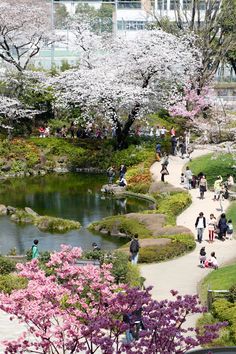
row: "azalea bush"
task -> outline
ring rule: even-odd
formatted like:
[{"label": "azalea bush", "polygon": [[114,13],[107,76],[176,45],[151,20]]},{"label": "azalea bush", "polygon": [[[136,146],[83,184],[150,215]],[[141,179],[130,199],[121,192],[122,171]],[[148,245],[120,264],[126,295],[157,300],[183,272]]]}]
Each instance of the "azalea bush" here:
[{"label": "azalea bush", "polygon": [[[1,293],[0,298],[0,309],[12,315],[11,318],[17,318],[26,325],[27,329],[17,340],[4,340],[5,353],[34,353],[51,354],[58,353],[69,354],[84,352],[92,354],[99,351],[106,354],[119,353],[144,353],[148,354],[161,353],[176,353],[180,354],[214,339],[223,324],[215,324],[206,328],[201,334],[197,329],[183,327],[187,316],[205,311],[200,306],[197,296],[180,296],[172,290],[173,300],[156,301],[151,298],[150,287],[144,291],[137,288],[132,288],[122,284],[116,285],[111,274],[111,265],[104,264],[100,267],[92,265],[80,266],[76,263],[83,253],[80,248],[62,245],[60,252],[52,253],[47,265],[51,270],[51,275],[47,276],[44,270],[40,269],[36,259],[24,264],[18,264],[19,276],[28,279],[28,284],[25,289],[17,290],[8,295]],[[129,328],[129,324],[123,322],[123,315],[133,313],[142,309],[143,328],[140,333],[139,339],[129,344],[123,340],[124,332]]]}]

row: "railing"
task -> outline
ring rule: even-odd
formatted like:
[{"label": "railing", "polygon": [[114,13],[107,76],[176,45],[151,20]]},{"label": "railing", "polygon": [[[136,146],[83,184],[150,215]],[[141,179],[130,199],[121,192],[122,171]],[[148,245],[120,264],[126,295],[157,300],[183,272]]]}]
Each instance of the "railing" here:
[{"label": "railing", "polygon": [[210,311],[212,307],[213,302],[218,299],[225,298],[227,299],[229,295],[229,290],[214,290],[208,289],[207,296],[207,307],[208,311]]}]

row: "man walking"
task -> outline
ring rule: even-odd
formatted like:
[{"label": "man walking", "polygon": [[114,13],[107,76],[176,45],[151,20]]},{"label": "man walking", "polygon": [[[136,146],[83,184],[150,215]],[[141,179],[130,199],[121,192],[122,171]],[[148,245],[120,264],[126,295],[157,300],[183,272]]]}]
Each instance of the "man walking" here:
[{"label": "man walking", "polygon": [[135,234],[133,239],[132,240],[130,244],[131,261],[132,264],[137,264],[138,262],[139,249],[140,247],[138,239],[138,234]]},{"label": "man walking", "polygon": [[206,228],[206,218],[204,217],[204,213],[202,212],[200,212],[198,217],[197,218],[195,223],[195,227],[197,230],[197,238],[199,243],[203,242],[202,241],[204,229]]}]

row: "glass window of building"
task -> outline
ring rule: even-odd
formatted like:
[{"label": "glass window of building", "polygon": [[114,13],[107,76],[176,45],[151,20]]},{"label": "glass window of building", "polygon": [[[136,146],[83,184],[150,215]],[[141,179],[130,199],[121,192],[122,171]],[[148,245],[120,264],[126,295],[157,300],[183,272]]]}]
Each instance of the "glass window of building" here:
[{"label": "glass window of building", "polygon": [[183,9],[191,9],[192,5],[192,0],[183,0]]},{"label": "glass window of building", "polygon": [[118,0],[117,6],[119,7],[117,8],[141,8],[141,0]]},{"label": "glass window of building", "polygon": [[170,0],[170,10],[174,10],[179,7],[180,3],[180,0]]},{"label": "glass window of building", "polygon": [[157,9],[160,10],[167,10],[167,0],[157,0]]}]

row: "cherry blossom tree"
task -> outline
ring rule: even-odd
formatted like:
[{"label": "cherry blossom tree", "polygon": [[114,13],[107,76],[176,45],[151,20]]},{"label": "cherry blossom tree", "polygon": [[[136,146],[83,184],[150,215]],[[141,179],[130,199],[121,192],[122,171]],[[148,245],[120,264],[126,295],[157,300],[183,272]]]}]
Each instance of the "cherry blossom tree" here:
[{"label": "cherry blossom tree", "polygon": [[0,58],[5,62],[9,63],[14,66],[17,70],[21,72],[26,69],[30,61],[39,51],[43,45],[49,45],[52,41],[52,37],[50,19],[50,8],[48,2],[45,0],[39,0],[35,1],[29,0],[2,0],[0,4]]},{"label": "cherry blossom tree", "polygon": [[211,104],[209,96],[209,87],[206,87],[202,88],[201,92],[199,93],[198,89],[188,88],[190,87],[185,87],[183,92],[183,96],[181,100],[172,106],[170,106],[169,111],[170,115],[174,117],[176,116],[180,116],[188,118],[192,121],[194,121],[204,110],[204,109],[208,108]]},{"label": "cherry blossom tree", "polygon": [[[4,341],[5,347],[5,353],[34,353],[51,354],[58,353],[69,354],[84,352],[92,354],[96,352],[101,352],[105,354],[134,353],[163,354],[172,353],[181,354],[194,347],[212,340],[217,337],[217,333],[223,324],[218,324],[207,327],[204,334],[192,328],[183,328],[188,315],[204,312],[196,296],[179,296],[176,292],[171,291],[175,297],[172,301],[164,300],[159,302],[151,299],[150,289],[142,290],[122,284],[116,285],[110,272],[111,266],[105,264],[100,267],[89,265],[83,266],[76,264],[82,253],[80,248],[62,245],[61,251],[52,254],[49,261],[43,271],[40,267],[37,260],[18,265],[19,275],[28,279],[28,285],[25,289],[14,291],[10,295],[0,294],[0,308],[18,319],[27,326],[27,330],[16,340]],[[128,324],[123,321],[123,315],[132,313],[134,317],[142,308],[142,316],[143,328],[140,332],[139,339],[131,343],[127,343],[123,340],[124,332],[130,328]]]},{"label": "cherry blossom tree", "polygon": [[174,98],[178,101],[181,91],[187,82],[194,80],[201,66],[201,61],[199,54],[194,45],[194,38],[190,37],[178,38],[161,30],[143,31],[135,40],[120,38],[107,41],[103,48],[96,51],[96,60],[93,59],[92,65],[88,65],[82,61],[78,69],[66,72],[54,80],[54,85],[58,91],[58,103],[67,106],[80,106],[85,121],[93,122],[97,116],[105,123],[116,127],[118,147],[123,148],[131,127],[135,120],[141,118],[147,113],[163,106],[167,108],[173,103]]},{"label": "cherry blossom tree", "polygon": [[32,120],[36,115],[40,113],[39,111],[28,108],[24,105],[18,99],[10,98],[6,96],[1,96],[0,94],[0,127],[6,131],[7,131],[8,137],[10,139],[13,131],[16,124],[17,123],[23,119],[28,119]]}]

